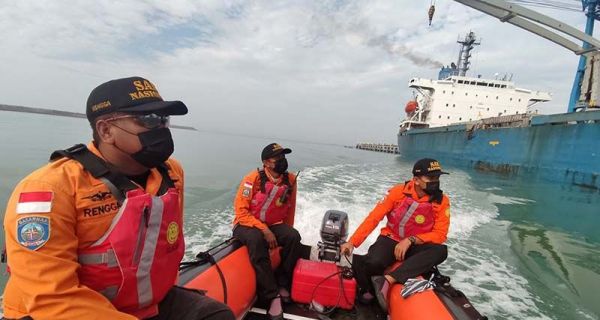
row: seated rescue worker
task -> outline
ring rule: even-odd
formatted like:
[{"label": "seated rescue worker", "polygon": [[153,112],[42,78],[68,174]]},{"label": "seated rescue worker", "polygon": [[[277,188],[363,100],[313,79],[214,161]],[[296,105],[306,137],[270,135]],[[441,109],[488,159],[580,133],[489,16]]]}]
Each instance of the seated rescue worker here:
[{"label": "seated rescue worker", "polygon": [[[358,299],[365,303],[372,301],[374,293],[383,310],[387,312],[387,293],[394,283],[404,284],[406,280],[430,271],[433,267],[443,262],[447,256],[447,247],[442,244],[446,241],[450,219],[450,206],[448,197],[440,190],[440,175],[444,174],[438,161],[425,158],[416,162],[413,169],[413,178],[408,182],[394,186],[369,214],[347,242],[341,245],[341,252],[349,256],[355,247],[359,247],[384,217],[388,220],[376,241],[368,250],[363,263],[357,263],[353,265],[356,278],[363,294]],[[383,276],[384,271],[398,260],[403,263]]]},{"label": "seated rescue worker", "polygon": [[212,319],[236,319],[227,306],[203,295],[197,291],[174,286],[178,275],[179,264],[184,254],[183,219],[184,174],[181,165],[170,156],[175,150],[169,127],[169,115],[184,115],[189,111],[182,101],[164,101],[152,83],[140,76],[109,81],[95,88],[88,97],[86,114],[93,131],[93,142],[86,146],[81,144],[52,154],[50,163],[33,172],[18,184],[8,202],[4,223],[10,276],[4,292],[3,309],[5,319]]},{"label": "seated rescue worker", "polygon": [[[287,172],[288,164],[285,155],[291,153],[291,149],[281,147],[279,144],[273,143],[266,146],[263,150],[261,156],[263,168],[254,170],[243,178],[234,201],[235,216],[234,221],[233,236],[239,240],[248,247],[251,262],[256,272],[257,294],[259,299],[269,304],[268,314],[271,319],[283,319],[282,299],[287,302],[290,295],[289,291],[294,267],[300,255],[301,237],[298,231],[293,228],[296,202],[296,175]],[[281,245],[281,265],[274,273],[271,267],[269,249],[273,249]]]}]

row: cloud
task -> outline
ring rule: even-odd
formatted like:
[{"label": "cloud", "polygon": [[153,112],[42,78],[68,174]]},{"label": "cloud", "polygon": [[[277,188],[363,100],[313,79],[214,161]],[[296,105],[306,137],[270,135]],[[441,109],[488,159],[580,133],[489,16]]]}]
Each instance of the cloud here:
[{"label": "cloud", "polygon": [[[474,50],[471,74],[489,77],[496,73],[514,73],[518,87],[555,92],[555,100],[545,106],[550,112],[564,111],[578,57],[547,41],[456,3],[446,2],[437,5],[432,27],[428,27],[427,16],[428,5],[421,1],[343,0],[308,1],[155,1],[20,1],[3,4],[0,10],[0,60],[3,64],[0,80],[0,103],[57,108],[70,111],[81,111],[91,89],[105,80],[134,75],[146,76],[155,82],[164,98],[181,99],[190,106],[190,116],[173,121],[209,130],[251,133],[258,135],[349,144],[365,140],[393,142],[403,113],[404,102],[412,96],[406,84],[411,77],[436,78],[438,67],[456,60],[458,47],[455,40],[472,29],[482,40],[482,45]],[[583,14],[554,11],[542,11],[581,28],[584,19]]]}]

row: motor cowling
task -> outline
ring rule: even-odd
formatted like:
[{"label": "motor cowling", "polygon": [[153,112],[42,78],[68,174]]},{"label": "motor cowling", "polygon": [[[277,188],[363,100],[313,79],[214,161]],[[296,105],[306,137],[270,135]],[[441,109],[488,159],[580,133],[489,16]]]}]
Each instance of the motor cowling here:
[{"label": "motor cowling", "polygon": [[319,260],[325,260],[339,262],[341,257],[340,250],[340,245],[347,240],[348,234],[348,228],[349,222],[347,213],[335,210],[328,210],[325,214],[323,218],[320,232],[321,238],[321,242],[318,243],[319,253]]}]

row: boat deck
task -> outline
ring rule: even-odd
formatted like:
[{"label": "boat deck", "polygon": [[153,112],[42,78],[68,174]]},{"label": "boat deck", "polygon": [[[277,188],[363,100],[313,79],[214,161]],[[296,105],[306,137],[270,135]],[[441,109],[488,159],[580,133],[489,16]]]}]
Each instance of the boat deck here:
[{"label": "boat deck", "polygon": [[[309,319],[334,320],[380,320],[387,319],[387,314],[383,313],[376,303],[367,306],[356,303],[354,309],[350,310],[336,309],[332,312],[328,314],[320,314],[312,310],[306,305],[291,303],[284,305],[284,318],[291,320],[305,320]],[[244,318],[246,320],[269,320],[269,318],[266,314],[265,306],[255,305]]]}]

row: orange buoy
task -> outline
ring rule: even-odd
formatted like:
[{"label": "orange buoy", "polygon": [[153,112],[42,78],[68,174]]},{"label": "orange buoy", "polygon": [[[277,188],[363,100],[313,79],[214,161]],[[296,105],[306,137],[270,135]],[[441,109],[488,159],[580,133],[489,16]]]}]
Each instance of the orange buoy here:
[{"label": "orange buoy", "polygon": [[417,109],[418,105],[418,104],[415,100],[411,100],[406,104],[405,111],[408,114],[412,113]]}]

